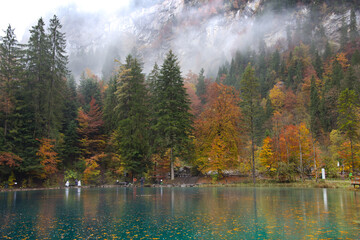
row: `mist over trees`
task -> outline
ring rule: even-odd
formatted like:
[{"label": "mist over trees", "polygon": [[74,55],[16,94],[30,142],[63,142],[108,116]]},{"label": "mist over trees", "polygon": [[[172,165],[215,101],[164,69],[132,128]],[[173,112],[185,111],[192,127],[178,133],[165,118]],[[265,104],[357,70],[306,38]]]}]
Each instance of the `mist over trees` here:
[{"label": "mist over trees", "polygon": [[[263,38],[257,39],[258,51],[237,51],[229,63],[225,63],[219,67],[217,76],[213,79],[206,76],[206,70],[202,69],[199,74],[182,72],[177,56],[170,49],[162,63],[155,63],[152,71],[145,76],[143,63],[147,61],[136,54],[136,49],[123,62],[106,60],[103,65],[105,73],[102,80],[89,69],[85,69],[77,84],[68,67],[68,57],[66,51],[66,39],[59,20],[55,15],[46,26],[42,18],[31,29],[28,44],[19,44],[11,26],[4,31],[0,44],[0,184],[8,183],[11,187],[16,180],[21,186],[57,185],[66,180],[82,179],[86,184],[98,184],[113,183],[116,179],[129,180],[135,177],[147,177],[148,181],[163,178],[174,178],[184,166],[191,168],[193,174],[208,175],[218,179],[231,173],[252,176],[254,181],[259,175],[283,181],[289,181],[317,176],[324,167],[329,177],[338,177],[340,173],[360,171],[359,124],[360,68],[360,38],[355,13],[351,9],[349,21],[344,21],[339,30],[339,44],[334,44],[324,35],[318,22],[322,16],[315,2],[310,4],[312,11],[309,21],[302,22],[295,31],[288,30],[286,47],[267,48]],[[272,1],[272,11],[281,11],[294,5],[294,1]],[[108,57],[113,58],[118,53],[114,50]]]}]

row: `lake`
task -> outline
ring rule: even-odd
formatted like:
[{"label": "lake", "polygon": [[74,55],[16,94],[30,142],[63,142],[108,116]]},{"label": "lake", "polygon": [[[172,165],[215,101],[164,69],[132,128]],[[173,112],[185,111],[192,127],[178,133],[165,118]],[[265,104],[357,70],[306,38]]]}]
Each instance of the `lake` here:
[{"label": "lake", "polygon": [[115,239],[235,239],[347,239],[360,239],[360,192],[334,189],[261,188],[241,187],[168,188],[94,188],[5,192],[0,192],[0,239],[23,239]]}]

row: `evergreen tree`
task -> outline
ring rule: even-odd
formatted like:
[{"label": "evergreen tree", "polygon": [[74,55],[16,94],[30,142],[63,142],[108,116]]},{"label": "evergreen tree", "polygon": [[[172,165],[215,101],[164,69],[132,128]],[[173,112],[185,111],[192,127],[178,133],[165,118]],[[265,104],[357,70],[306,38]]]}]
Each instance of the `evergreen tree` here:
[{"label": "evergreen tree", "polygon": [[353,54],[351,59],[351,63],[353,66],[358,65],[360,64],[360,53],[358,49],[356,50],[355,50],[354,54]]},{"label": "evergreen tree", "polygon": [[3,138],[4,142],[0,142],[1,147],[0,148],[5,147],[7,139],[7,135],[12,128],[10,120],[14,112],[16,105],[16,91],[20,84],[19,80],[21,69],[20,56],[21,52],[20,46],[17,41],[16,37],[14,33],[14,29],[9,25],[5,32],[4,30],[5,36],[1,38],[0,51],[0,119],[2,130],[0,136],[3,134]]},{"label": "evergreen tree", "polygon": [[323,56],[323,60],[326,61],[330,59],[332,55],[332,50],[329,42],[327,40],[325,47],[324,55]]},{"label": "evergreen tree", "polygon": [[320,56],[318,52],[319,51],[315,51],[315,58],[313,62],[313,66],[314,66],[317,76],[317,77],[321,79],[323,75],[324,70],[323,69],[323,64]]},{"label": "evergreen tree", "polygon": [[174,156],[179,156],[186,154],[191,144],[190,138],[189,136],[192,129],[192,116],[189,111],[190,109],[190,103],[183,82],[179,65],[176,57],[170,49],[161,68],[157,84],[155,90],[155,98],[157,103],[155,107],[156,119],[153,128],[157,136],[155,142],[157,150],[161,154],[165,153],[170,148],[171,179],[174,179]]},{"label": "evergreen tree", "polygon": [[30,31],[30,38],[28,43],[27,56],[27,76],[28,80],[27,91],[30,93],[27,100],[31,105],[29,111],[33,112],[34,116],[34,132],[33,134],[34,138],[40,138],[46,135],[46,122],[47,116],[44,110],[48,107],[46,101],[48,93],[51,64],[50,45],[49,40],[45,32],[43,19],[41,17],[35,27],[34,25]]},{"label": "evergreen tree", "polygon": [[62,110],[64,106],[64,98],[62,97],[64,94],[66,83],[64,80],[67,76],[68,72],[67,68],[68,58],[65,51],[66,47],[66,43],[65,34],[60,31],[62,27],[59,20],[55,14],[54,16],[50,21],[50,25],[48,29],[49,33],[48,37],[49,39],[50,61],[50,74],[49,83],[47,83],[47,92],[45,109],[46,115],[46,128],[48,137],[55,137],[61,128]]},{"label": "evergreen tree", "polygon": [[310,129],[314,137],[319,137],[320,133],[320,125],[321,121],[320,119],[321,115],[320,110],[320,99],[318,95],[318,91],[315,82],[315,78],[313,75],[311,79],[310,96]]},{"label": "evergreen tree", "polygon": [[343,132],[350,141],[351,161],[352,170],[353,172],[355,167],[354,158],[354,153],[353,146],[358,137],[359,120],[358,113],[357,115],[359,105],[358,101],[358,97],[354,90],[346,89],[340,93],[338,104],[338,109],[339,113],[338,122],[339,130]]},{"label": "evergreen tree", "polygon": [[150,96],[155,94],[155,89],[159,76],[160,73],[159,72],[160,70],[157,64],[158,63],[155,63],[153,69],[149,75],[147,79],[147,83],[149,87]]},{"label": "evergreen tree", "polygon": [[347,71],[345,75],[344,84],[342,84],[343,89],[349,88],[347,89],[351,90],[355,90],[356,82],[356,76],[354,70],[352,66],[349,66]]},{"label": "evergreen tree", "polygon": [[356,16],[354,8],[351,8],[350,20],[349,29],[350,41],[354,42],[359,35],[357,28]]},{"label": "evergreen tree", "polygon": [[348,34],[348,26],[345,21],[345,19],[342,19],[342,25],[340,29],[340,43],[341,49],[344,49],[345,45],[347,44],[349,39]]},{"label": "evergreen tree", "polygon": [[196,94],[200,99],[202,104],[205,104],[206,98],[205,99],[206,89],[205,78],[204,73],[204,69],[202,68],[200,72],[198,77],[198,81],[196,87]]},{"label": "evergreen tree", "polygon": [[300,59],[298,60],[297,61],[295,71],[295,86],[300,86],[300,84],[303,80],[303,63]]},{"label": "evergreen tree", "polygon": [[344,77],[344,73],[341,65],[336,59],[333,63],[332,68],[333,68],[332,70],[331,79],[327,85],[327,87],[333,87],[340,88],[340,84],[342,83]]},{"label": "evergreen tree", "polygon": [[258,113],[260,98],[259,86],[258,81],[255,76],[255,72],[253,67],[249,64],[246,68],[240,83],[240,96],[242,100],[241,106],[244,117],[245,124],[250,135],[251,139],[252,164],[253,181],[255,184],[255,149],[256,123],[255,123]]},{"label": "evergreen tree", "polygon": [[272,70],[274,70],[278,75],[280,68],[280,54],[277,48],[276,50],[273,54],[272,56],[271,63]]},{"label": "evergreen tree", "polygon": [[135,57],[135,60],[129,55],[126,59],[126,63],[122,65],[118,77],[118,82],[117,91],[115,92],[117,99],[116,114],[119,118],[116,132],[118,149],[125,168],[132,176],[140,175],[145,172],[146,172],[150,164],[149,159],[149,134],[148,130],[149,124],[149,118],[147,92],[145,84],[145,79],[140,64]]},{"label": "evergreen tree", "polygon": [[99,81],[97,77],[89,72],[85,73],[83,73],[80,78],[80,83],[78,88],[80,104],[85,110],[88,110],[90,101],[94,98],[99,106],[103,106],[102,99]]},{"label": "evergreen tree", "polygon": [[78,147],[79,145],[79,138],[77,132],[78,125],[76,120],[78,116],[78,109],[79,105],[77,99],[76,85],[75,80],[72,75],[67,78],[66,87],[64,93],[65,99],[63,111],[63,122],[61,131],[64,135],[62,143],[60,146],[60,152],[59,156],[62,160],[65,167],[71,168],[79,157],[80,151]]}]

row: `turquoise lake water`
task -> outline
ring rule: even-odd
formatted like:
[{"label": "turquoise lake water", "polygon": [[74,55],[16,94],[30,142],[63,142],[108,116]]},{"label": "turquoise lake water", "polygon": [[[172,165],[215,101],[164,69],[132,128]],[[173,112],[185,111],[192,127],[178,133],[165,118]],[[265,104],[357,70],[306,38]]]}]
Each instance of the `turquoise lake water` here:
[{"label": "turquoise lake water", "polygon": [[104,188],[70,189],[35,191],[0,192],[0,239],[145,239],[336,239],[360,239],[360,192],[329,189],[262,188],[238,187],[178,188]]}]

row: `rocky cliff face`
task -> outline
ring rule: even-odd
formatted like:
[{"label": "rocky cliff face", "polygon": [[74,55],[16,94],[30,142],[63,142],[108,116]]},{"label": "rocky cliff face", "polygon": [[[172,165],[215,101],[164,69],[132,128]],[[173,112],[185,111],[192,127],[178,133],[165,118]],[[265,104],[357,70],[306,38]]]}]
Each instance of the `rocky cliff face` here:
[{"label": "rocky cliff face", "polygon": [[[266,0],[250,0],[246,1],[234,0],[230,1],[220,0],[154,0],[145,7],[138,6],[107,16],[98,15],[94,16],[78,16],[68,12],[62,15],[64,28],[67,35],[70,58],[70,68],[77,76],[86,66],[101,74],[103,63],[115,57],[124,59],[127,54],[136,49],[136,55],[143,57],[145,72],[149,72],[155,61],[161,63],[166,52],[171,48],[177,54],[184,73],[191,70],[197,73],[202,66],[209,73],[216,73],[218,66],[230,58],[237,50],[244,51],[251,49],[257,50],[260,38],[264,38],[266,45],[270,48],[275,46],[283,48],[287,48],[286,41],[287,35],[286,28],[295,31],[297,24],[306,21],[310,13],[309,7],[305,5],[297,7],[286,12],[274,13],[265,9]],[[320,23],[324,28],[325,34],[336,44],[339,38],[339,29],[344,18],[349,23],[350,9],[338,13],[327,10],[326,5],[322,6],[323,16]],[[357,22],[360,22],[360,13],[357,11]]]}]

